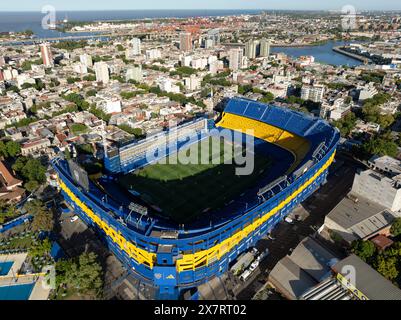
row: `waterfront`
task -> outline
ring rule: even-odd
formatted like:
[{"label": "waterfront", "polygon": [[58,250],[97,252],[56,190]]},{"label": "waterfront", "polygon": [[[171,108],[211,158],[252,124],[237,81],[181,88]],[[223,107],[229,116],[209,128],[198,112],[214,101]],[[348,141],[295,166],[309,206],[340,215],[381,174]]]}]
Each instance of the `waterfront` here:
[{"label": "waterfront", "polygon": [[315,46],[293,47],[272,47],[272,53],[277,53],[282,52],[292,57],[297,58],[301,56],[314,56],[316,62],[334,65],[337,66],[346,65],[351,67],[360,65],[363,63],[355,59],[339,53],[333,51],[334,47],[342,46],[350,43],[341,41],[328,41],[327,43],[320,45]]},{"label": "waterfront", "polygon": [[[56,11],[56,20],[62,20],[66,18],[70,21],[85,21],[89,22],[96,21],[131,20],[140,19],[169,18],[183,18],[201,16],[223,16],[239,14],[257,14],[261,10],[129,10],[121,11],[118,10],[114,11]],[[20,32],[28,29],[33,31],[38,38],[54,38],[65,37],[75,35],[75,33],[64,33],[54,30],[43,30],[41,24],[42,18],[46,16],[38,10],[37,12],[0,12],[0,32]],[[92,33],[81,33],[81,35],[89,35]]]}]

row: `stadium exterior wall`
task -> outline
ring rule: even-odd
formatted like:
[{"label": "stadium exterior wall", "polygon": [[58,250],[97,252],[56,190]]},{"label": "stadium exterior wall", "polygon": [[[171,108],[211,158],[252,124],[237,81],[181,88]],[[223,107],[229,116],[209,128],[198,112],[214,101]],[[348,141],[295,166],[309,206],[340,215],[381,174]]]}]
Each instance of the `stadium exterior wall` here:
[{"label": "stadium exterior wall", "polygon": [[76,185],[68,170],[60,164],[64,160],[54,159],[52,163],[57,173],[60,189],[65,199],[89,226],[93,226],[106,242],[110,249],[126,266],[136,277],[145,282],[158,288],[160,299],[177,299],[183,290],[195,287],[209,280],[214,276],[222,274],[227,271],[231,262],[235,260],[237,256],[252,246],[275,227],[282,220],[290,213],[292,209],[307,198],[326,181],[329,166],[333,162],[339,137],[337,131],[331,144],[323,157],[312,166],[309,170],[279,193],[265,201],[251,208],[237,218],[216,227],[212,226],[208,229],[204,229],[186,234],[180,230],[178,238],[165,238],[152,236],[149,231],[134,230],[120,223],[110,211],[106,204],[101,201],[96,201],[80,187]]}]

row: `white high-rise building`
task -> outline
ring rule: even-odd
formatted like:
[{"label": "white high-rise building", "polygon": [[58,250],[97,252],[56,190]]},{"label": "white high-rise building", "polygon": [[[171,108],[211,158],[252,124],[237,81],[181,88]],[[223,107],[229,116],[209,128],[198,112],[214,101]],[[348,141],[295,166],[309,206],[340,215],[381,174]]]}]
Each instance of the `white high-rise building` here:
[{"label": "white high-rise building", "polygon": [[305,100],[309,100],[318,103],[323,101],[324,93],[326,88],[322,85],[312,85],[314,86],[307,85],[303,85],[301,91],[301,99]]},{"label": "white high-rise building", "polygon": [[219,68],[219,61],[215,61],[209,64],[209,72],[212,74],[216,74],[218,72]]},{"label": "white high-rise building", "polygon": [[84,55],[80,55],[80,62],[84,65],[89,68],[93,66],[93,61],[91,55],[87,54],[82,54]]},{"label": "white high-rise building", "polygon": [[206,58],[196,58],[191,61],[191,64],[192,68],[199,69],[205,69],[208,64],[208,59]]},{"label": "white high-rise building", "polygon": [[245,56],[249,59],[255,59],[256,57],[257,45],[257,41],[253,40],[250,40],[246,43],[245,48]]},{"label": "white high-rise building", "polygon": [[136,67],[130,67],[127,69],[126,76],[126,81],[133,80],[137,82],[142,82],[143,80],[142,66],[138,66]]},{"label": "white high-rise building", "polygon": [[140,55],[141,53],[141,40],[138,38],[134,38],[131,40],[132,50],[132,54],[135,55]]},{"label": "white high-rise building", "polygon": [[270,41],[266,39],[262,39],[260,42],[260,57],[269,57],[270,55]]},{"label": "white high-rise building", "polygon": [[205,49],[209,49],[214,47],[214,41],[211,39],[206,39],[205,42]]},{"label": "white high-rise building", "polygon": [[191,66],[192,56],[190,56],[184,55],[181,60],[181,65],[184,66],[189,67]]},{"label": "white high-rise building", "polygon": [[109,71],[107,63],[103,62],[96,62],[94,66],[96,76],[96,80],[105,84],[109,83],[110,78],[109,75]]},{"label": "white high-rise building", "polygon": [[189,77],[184,78],[184,80],[185,86],[187,90],[192,91],[200,90],[201,88],[201,79],[195,75],[194,74]]},{"label": "white high-rise building", "polygon": [[236,71],[242,68],[243,60],[243,49],[241,48],[234,48],[229,51],[229,68],[234,71]]},{"label": "white high-rise building", "polygon": [[77,63],[73,65],[73,68],[74,72],[78,73],[79,74],[87,74],[88,72],[87,66],[85,64],[81,63]]},{"label": "white high-rise building", "polygon": [[146,50],[145,55],[146,53],[146,58],[147,60],[151,60],[160,59],[162,57],[161,52],[159,49],[149,49],[151,50]]},{"label": "white high-rise building", "polygon": [[162,77],[158,79],[157,83],[160,89],[163,91],[171,93],[180,93],[180,89],[179,86],[175,85],[170,78],[169,78]]}]

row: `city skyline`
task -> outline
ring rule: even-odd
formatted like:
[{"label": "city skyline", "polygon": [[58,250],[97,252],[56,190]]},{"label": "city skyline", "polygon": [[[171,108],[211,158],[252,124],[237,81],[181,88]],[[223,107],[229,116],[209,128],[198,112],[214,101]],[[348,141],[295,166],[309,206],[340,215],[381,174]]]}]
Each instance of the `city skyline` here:
[{"label": "city skyline", "polygon": [[312,0],[300,2],[293,0],[284,2],[275,0],[271,1],[259,0],[254,1],[232,0],[214,0],[216,1],[206,0],[201,2],[195,1],[186,1],[184,6],[181,1],[175,0],[169,1],[167,5],[165,1],[157,0],[153,1],[151,5],[142,2],[136,1],[128,3],[124,0],[116,0],[111,3],[109,1],[101,0],[97,1],[96,6],[96,10],[94,10],[91,3],[85,4],[77,0],[70,0],[68,4],[57,1],[37,1],[22,0],[13,2],[5,2],[0,4],[0,11],[19,11],[23,12],[32,11],[41,11],[43,6],[50,5],[61,11],[86,11],[125,10],[260,10],[339,10],[346,5],[352,5],[358,10],[401,10],[401,3],[396,3],[390,0],[378,2],[376,1],[369,1],[355,0],[351,2],[342,0],[334,0],[329,3]]}]

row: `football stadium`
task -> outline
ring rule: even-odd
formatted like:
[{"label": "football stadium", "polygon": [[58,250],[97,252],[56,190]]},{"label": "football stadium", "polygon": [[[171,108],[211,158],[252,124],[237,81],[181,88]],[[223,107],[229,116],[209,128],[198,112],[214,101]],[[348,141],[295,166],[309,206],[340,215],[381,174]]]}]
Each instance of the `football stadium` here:
[{"label": "football stadium", "polygon": [[[240,254],[255,245],[258,240],[265,236],[298,205],[325,183],[329,167],[333,161],[340,136],[338,131],[325,121],[294,111],[241,98],[233,98],[224,102],[224,109],[218,120],[199,118],[138,141],[122,143],[106,151],[104,162],[107,173],[95,180],[91,178],[74,162],[61,157],[51,160],[57,174],[59,187],[66,201],[82,219],[102,237],[109,248],[137,279],[157,289],[157,299],[178,299],[187,291],[196,292],[196,287],[226,272]],[[247,160],[251,159],[252,169],[249,174],[238,174],[250,164],[237,159]]]}]

